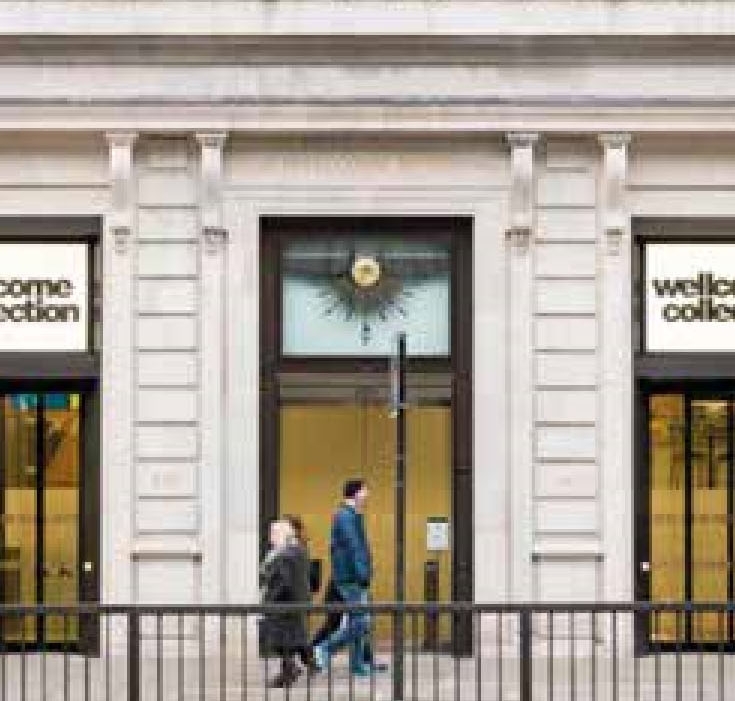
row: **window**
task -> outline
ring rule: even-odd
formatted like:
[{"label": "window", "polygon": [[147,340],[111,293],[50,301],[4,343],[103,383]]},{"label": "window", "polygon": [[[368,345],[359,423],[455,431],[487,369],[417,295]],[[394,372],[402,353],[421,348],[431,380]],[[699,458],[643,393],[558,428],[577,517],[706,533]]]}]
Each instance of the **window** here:
[{"label": "window", "polygon": [[397,332],[406,331],[408,354],[416,356],[448,356],[451,348],[450,319],[450,284],[451,254],[449,245],[427,240],[354,236],[348,237],[298,240],[287,243],[281,253],[282,279],[282,353],[291,356],[387,356],[393,353]]}]

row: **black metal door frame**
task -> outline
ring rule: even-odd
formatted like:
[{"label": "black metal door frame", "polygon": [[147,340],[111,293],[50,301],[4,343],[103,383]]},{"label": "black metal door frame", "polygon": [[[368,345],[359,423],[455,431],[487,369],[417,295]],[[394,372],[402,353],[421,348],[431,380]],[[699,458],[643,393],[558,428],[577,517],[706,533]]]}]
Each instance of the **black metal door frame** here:
[{"label": "black metal door frame", "polygon": [[[279,390],[282,373],[334,372],[367,375],[374,373],[389,377],[390,359],[386,357],[338,357],[284,358],[281,354],[281,291],[280,248],[285,241],[315,235],[339,236],[360,231],[448,241],[452,249],[451,298],[451,357],[408,358],[406,372],[410,376],[415,373],[449,373],[452,378],[452,593],[453,600],[472,602],[474,597],[473,417],[473,311],[472,218],[431,216],[383,217],[264,217],[260,220],[260,412],[259,421],[260,443],[260,486],[259,503],[261,534],[261,550],[265,550],[268,521],[278,514],[278,488]],[[469,619],[458,615],[454,633],[454,650],[460,654],[471,654],[473,629]]]},{"label": "black metal door frame", "polygon": [[[693,401],[702,400],[727,401],[727,551],[729,560],[728,599],[732,601],[735,590],[735,539],[733,533],[734,516],[735,462],[735,383],[727,380],[696,381],[685,382],[678,380],[670,382],[653,382],[639,381],[635,395],[636,408],[635,435],[638,448],[636,457],[635,512],[635,579],[634,588],[636,600],[651,601],[650,580],[650,482],[649,397],[659,394],[681,395],[684,402],[684,538],[684,565],[685,601],[692,601],[692,495],[691,480],[692,458],[691,435],[691,406]],[[725,640],[721,642],[692,641],[692,617],[687,613],[684,618],[684,639],[680,642],[655,642],[651,640],[652,616],[639,615],[636,619],[636,649],[643,653],[659,651],[706,650],[735,652],[735,629],[732,615],[727,615]],[[643,563],[649,563],[649,569],[643,569]]]},{"label": "black metal door frame", "polygon": [[[650,601],[650,581],[640,570],[641,563],[649,562],[649,472],[648,397],[655,392],[680,393],[686,395],[735,396],[735,352],[647,352],[645,339],[646,305],[644,285],[645,275],[645,243],[735,242],[735,221],[731,218],[703,217],[686,218],[678,217],[636,217],[632,219],[633,243],[631,266],[632,337],[634,357],[633,378],[633,431],[634,539],[633,588],[635,600]],[[635,621],[635,651],[645,653],[664,648],[679,650],[681,645],[650,643],[647,617],[637,614]],[[691,643],[699,650],[708,647],[700,643]],[[729,642],[725,648],[735,651],[735,644]],[[734,462],[730,457],[730,481]],[[690,440],[687,420],[686,442]],[[731,403],[730,420],[732,426],[733,410]],[[689,454],[689,447],[685,445],[685,454]],[[728,506],[731,515],[733,510],[730,502]],[[732,488],[727,499],[732,500]],[[732,559],[733,547],[728,550]]]},{"label": "black metal door frame", "polygon": [[[81,396],[80,439],[82,450],[80,469],[79,558],[79,602],[100,602],[101,529],[100,498],[101,432],[100,409],[100,343],[95,342],[95,300],[101,271],[95,266],[95,249],[99,248],[103,220],[97,215],[69,217],[51,216],[26,217],[0,216],[0,242],[15,241],[29,243],[58,242],[82,242],[88,244],[88,347],[81,352],[0,352],[0,394],[19,392],[36,393],[61,392],[76,393]],[[99,654],[99,622],[97,616],[84,616],[80,618],[79,640],[72,645],[62,647],[91,655]],[[92,572],[85,572],[84,562],[92,563]],[[44,649],[53,649],[54,644],[47,644]]]}]

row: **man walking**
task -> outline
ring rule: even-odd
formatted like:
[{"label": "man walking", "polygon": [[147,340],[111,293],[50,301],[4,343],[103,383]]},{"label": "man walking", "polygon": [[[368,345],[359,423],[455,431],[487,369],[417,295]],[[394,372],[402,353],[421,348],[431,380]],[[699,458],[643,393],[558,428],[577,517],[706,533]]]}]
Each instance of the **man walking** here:
[{"label": "man walking", "polygon": [[[368,490],[363,479],[351,479],[345,483],[343,491],[344,501],[333,517],[330,540],[332,579],[342,600],[348,604],[367,604],[372,574],[372,560],[364,525],[363,509],[368,496]],[[371,667],[365,660],[365,639],[370,630],[370,617],[367,611],[349,611],[345,624],[331,634],[314,648],[314,659],[320,670],[327,667],[331,654],[347,644],[351,646],[350,663],[351,673],[360,676],[370,675]]]}]

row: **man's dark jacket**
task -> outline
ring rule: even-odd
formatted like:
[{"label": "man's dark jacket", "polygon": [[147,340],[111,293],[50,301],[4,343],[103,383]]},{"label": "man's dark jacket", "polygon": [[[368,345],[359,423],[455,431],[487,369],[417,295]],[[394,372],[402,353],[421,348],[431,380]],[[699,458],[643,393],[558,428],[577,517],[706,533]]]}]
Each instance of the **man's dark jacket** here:
[{"label": "man's dark jacket", "polygon": [[364,588],[369,587],[372,576],[372,561],[365,531],[363,516],[351,505],[345,504],[338,509],[333,518],[332,524],[330,545],[332,569],[332,579],[336,585],[357,585]]}]

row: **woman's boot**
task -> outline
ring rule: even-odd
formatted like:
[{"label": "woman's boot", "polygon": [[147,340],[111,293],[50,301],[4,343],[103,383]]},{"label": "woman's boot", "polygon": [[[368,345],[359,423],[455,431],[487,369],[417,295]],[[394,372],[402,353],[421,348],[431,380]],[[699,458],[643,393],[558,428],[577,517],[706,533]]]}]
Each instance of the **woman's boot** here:
[{"label": "woman's boot", "polygon": [[300,673],[299,669],[293,658],[291,656],[282,659],[281,670],[277,676],[269,682],[269,687],[274,688],[282,688],[291,686],[297,679]]}]

